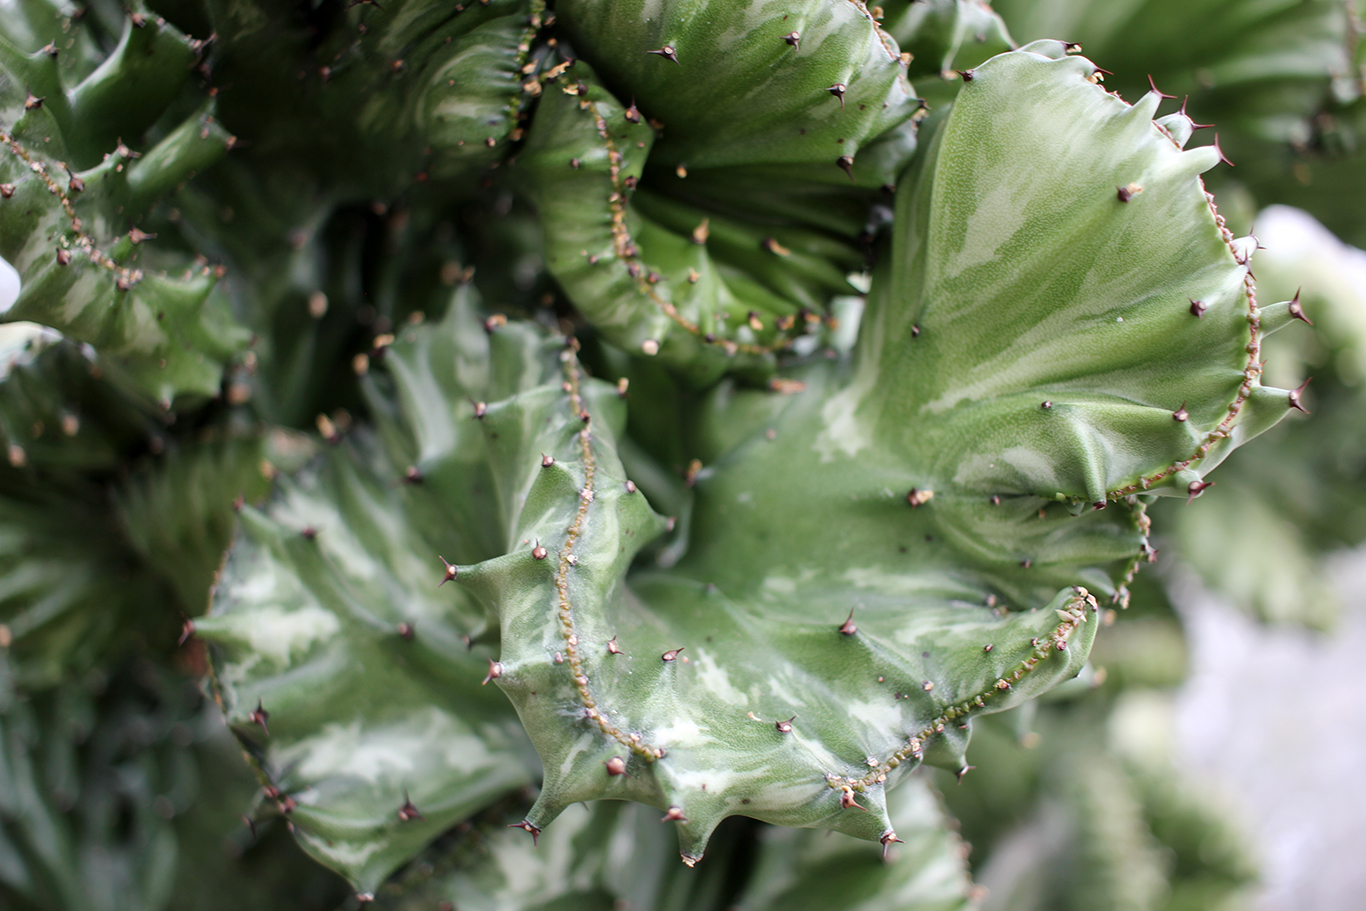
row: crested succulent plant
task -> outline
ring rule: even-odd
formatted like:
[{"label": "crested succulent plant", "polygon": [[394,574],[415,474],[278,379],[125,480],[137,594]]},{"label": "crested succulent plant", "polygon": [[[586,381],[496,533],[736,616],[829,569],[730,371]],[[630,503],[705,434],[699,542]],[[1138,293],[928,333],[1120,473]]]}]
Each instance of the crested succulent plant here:
[{"label": "crested succulent plant", "polygon": [[[1157,763],[1085,735],[1132,689],[1174,682],[1158,655],[1181,631],[1158,589],[1135,575],[1152,559],[1156,502],[1201,505],[1222,493],[1210,471],[1308,401],[1303,385],[1265,380],[1263,343],[1307,313],[1291,287],[1272,303],[1251,274],[1257,238],[1232,231],[1201,177],[1222,164],[1220,146],[1191,143],[1199,124],[1158,91],[1110,93],[1098,64],[1058,39],[1015,46],[1005,20],[977,0],[904,3],[602,2],[598,0],[280,4],[166,1],[144,9],[34,2],[0,25],[0,253],[15,269],[15,333],[0,380],[0,543],[1,743],[22,758],[62,733],[45,719],[131,648],[206,682],[261,788],[241,806],[252,832],[283,829],[362,900],[389,907],[970,908],[982,902],[974,871],[1029,906],[1159,907],[1164,895],[1240,896],[1249,879],[1234,842],[1202,871],[1171,818],[1221,832],[1219,819],[1183,809]],[[80,904],[56,887],[65,854],[29,849],[68,809],[0,803],[0,890],[20,902]],[[139,817],[119,867],[141,907],[198,907],[171,873],[201,834]],[[992,784],[1032,724],[1055,751],[1085,753],[1086,774],[1059,780],[1020,762],[998,817],[982,813],[971,785],[945,802],[931,768]],[[1219,108],[1261,142],[1295,137],[1256,125],[1304,115],[1318,75],[1287,71],[1275,77],[1277,108]],[[1036,872],[1081,844],[1081,869],[1044,886],[1012,873],[1006,827],[1030,817],[1051,839],[1025,861]],[[270,873],[269,900],[293,908],[343,886],[290,887]],[[1347,48],[1347,16],[1314,7],[1314,40]],[[175,752],[175,735],[146,741],[148,769]],[[155,814],[180,818],[191,806],[153,796]],[[970,867],[951,812],[981,847]],[[113,571],[123,581],[112,609],[98,587]],[[1270,483],[1253,469],[1228,486]]]}]

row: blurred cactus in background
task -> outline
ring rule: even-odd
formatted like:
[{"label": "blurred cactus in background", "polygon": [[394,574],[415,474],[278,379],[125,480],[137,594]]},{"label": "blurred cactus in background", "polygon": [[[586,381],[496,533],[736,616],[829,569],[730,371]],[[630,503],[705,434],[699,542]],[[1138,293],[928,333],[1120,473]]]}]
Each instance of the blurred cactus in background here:
[{"label": "blurred cactus in background", "polygon": [[97,1],[0,1],[0,479],[0,896],[13,908],[557,908],[1166,909],[1243,907],[1256,884],[1255,853],[1224,811],[1183,783],[1161,734],[1185,668],[1183,628],[1151,563],[1160,549],[1262,618],[1331,625],[1321,560],[1366,538],[1360,408],[1363,332],[1356,254],[1319,225],[1293,239],[1290,202],[1354,241],[1361,229],[1343,202],[1361,166],[1352,125],[1363,93],[1351,2],[1019,3],[675,0]]}]

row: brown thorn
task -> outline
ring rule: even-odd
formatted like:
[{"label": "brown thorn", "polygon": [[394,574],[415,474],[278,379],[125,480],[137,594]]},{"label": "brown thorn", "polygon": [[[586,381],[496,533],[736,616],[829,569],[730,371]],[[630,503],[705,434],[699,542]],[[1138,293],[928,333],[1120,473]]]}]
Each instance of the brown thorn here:
[{"label": "brown thorn", "polygon": [[620,776],[626,774],[626,763],[623,757],[615,756],[604,762],[608,775],[614,777]]},{"label": "brown thorn", "polygon": [[1188,486],[1188,505],[1206,489],[1214,485],[1216,482],[1207,482],[1198,480],[1191,482]]},{"label": "brown thorn", "polygon": [[1197,319],[1202,318],[1208,308],[1204,301],[1190,299],[1190,311]]},{"label": "brown thorn", "polygon": [[660,56],[673,62],[679,64],[675,48],[667,44],[658,49],[652,50],[648,50],[644,53]]},{"label": "brown thorn", "polygon": [[1288,308],[1291,318],[1300,320],[1311,326],[1315,325],[1306,315],[1300,300],[1301,289],[1298,288],[1293,298],[1289,303]]},{"label": "brown thorn", "polygon": [[267,722],[271,714],[264,709],[262,701],[258,698],[258,706],[248,716],[249,720],[260,725],[267,736],[269,736],[269,732]]},{"label": "brown thorn", "polygon": [[1213,147],[1217,153],[1220,161],[1231,167],[1235,167],[1232,161],[1227,158],[1222,149],[1219,142],[1219,136],[1216,132]]},{"label": "brown thorn", "polygon": [[791,733],[793,729],[792,723],[795,719],[795,715],[785,721],[778,721],[775,723],[775,727],[778,732],[784,734]]},{"label": "brown thorn", "polygon": [[846,636],[853,635],[857,630],[857,626],[853,623],[854,608],[851,608],[848,617],[844,623],[836,629],[838,632]]},{"label": "brown thorn", "polygon": [[405,790],[405,800],[398,812],[398,816],[401,821],[423,820],[424,816],[420,812],[412,803],[409,796]]},{"label": "brown thorn", "polygon": [[853,180],[852,172],[853,158],[847,155],[843,155],[836,159],[836,165],[846,173],[851,181]]},{"label": "brown thorn", "polygon": [[866,808],[858,803],[852,789],[847,786],[841,789],[840,804],[842,809],[857,808],[866,812]]},{"label": "brown thorn", "polygon": [[892,843],[904,843],[904,841],[896,836],[894,830],[888,829],[881,834],[879,840],[883,847],[883,857],[886,858],[888,853],[889,848]]},{"label": "brown thorn", "polygon": [[445,568],[445,572],[442,581],[438,584],[438,588],[450,581],[456,579],[458,572],[458,567],[444,559],[444,557],[439,557]]},{"label": "brown thorn", "polygon": [[847,89],[846,85],[842,83],[836,82],[827,88],[826,91],[835,96],[840,102],[842,109],[844,106],[844,95]]},{"label": "brown thorn", "polygon": [[661,822],[675,821],[678,822],[686,822],[687,820],[680,807],[672,805],[667,808],[666,814],[662,817]]},{"label": "brown thorn", "polygon": [[1151,92],[1164,99],[1175,100],[1176,96],[1164,93],[1157,89],[1153,77],[1149,73],[1147,77],[1149,82]]},{"label": "brown thorn", "polygon": [[1301,397],[1313,377],[1309,377],[1295,390],[1288,392],[1288,406],[1307,415],[1311,413],[1305,409],[1301,402]]},{"label": "brown thorn", "polygon": [[541,833],[542,829],[525,820],[520,823],[510,824],[506,827],[513,828],[519,828],[531,834],[533,838],[533,847],[537,846],[538,838]]},{"label": "brown thorn", "polygon": [[667,651],[663,653],[661,657],[664,662],[671,662],[677,659],[679,653],[685,649],[681,647],[680,648]]},{"label": "brown thorn", "polygon": [[800,35],[797,31],[794,31],[782,36],[782,40],[795,49],[799,49]]},{"label": "brown thorn", "polygon": [[1183,100],[1182,105],[1179,112],[1190,121],[1191,130],[1195,130],[1209,128],[1214,124],[1205,124],[1197,123],[1191,118],[1186,109],[1189,98],[1187,95]]},{"label": "brown thorn", "polygon": [[968,772],[975,769],[976,767],[966,764],[955,773],[958,785],[961,785],[964,778]]},{"label": "brown thorn", "polygon": [[481,685],[486,685],[491,681],[500,678],[504,673],[504,666],[499,662],[489,658],[489,667],[488,672]]},{"label": "brown thorn", "polygon": [[177,642],[177,646],[182,646],[194,635],[195,627],[193,620],[187,617],[183,620],[181,633]]},{"label": "brown thorn", "polygon": [[1172,414],[1173,420],[1180,422],[1186,422],[1189,418],[1189,414],[1186,408],[1186,402],[1183,402],[1179,409]]},{"label": "brown thorn", "polygon": [[616,641],[617,636],[613,636],[607,643],[607,650],[609,654],[620,654],[621,651]]}]

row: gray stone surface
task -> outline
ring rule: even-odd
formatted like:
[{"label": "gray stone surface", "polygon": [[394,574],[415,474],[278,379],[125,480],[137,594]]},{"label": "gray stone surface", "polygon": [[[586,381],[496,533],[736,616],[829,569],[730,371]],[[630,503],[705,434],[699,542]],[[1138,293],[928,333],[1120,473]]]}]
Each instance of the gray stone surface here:
[{"label": "gray stone surface", "polygon": [[1366,908],[1366,552],[1339,561],[1333,573],[1347,603],[1338,629],[1329,636],[1287,626],[1264,626],[1206,594],[1193,593],[1182,608],[1191,641],[1191,673],[1177,700],[1177,757],[1192,777],[1240,806],[1263,853],[1264,886],[1258,911],[1361,911]]}]

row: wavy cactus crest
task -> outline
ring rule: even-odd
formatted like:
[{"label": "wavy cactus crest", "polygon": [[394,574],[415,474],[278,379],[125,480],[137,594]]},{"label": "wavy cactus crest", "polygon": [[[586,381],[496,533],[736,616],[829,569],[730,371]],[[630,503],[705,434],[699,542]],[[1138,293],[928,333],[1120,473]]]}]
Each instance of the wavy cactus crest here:
[{"label": "wavy cactus crest", "polygon": [[[1259,308],[1248,263],[1256,241],[1232,237],[1199,178],[1220,160],[1216,148],[1183,149],[1193,126],[1182,113],[1152,121],[1162,97],[1151,93],[1132,106],[1102,90],[1094,63],[1041,41],[968,70],[954,105],[899,186],[891,249],[876,273],[854,351],[786,365],[767,392],[726,381],[699,398],[677,393],[689,488],[680,491],[627,434],[627,420],[649,419],[628,379],[658,380],[634,365],[614,384],[613,355],[581,359],[577,342],[497,315],[480,325],[467,289],[442,323],[403,329],[368,386],[380,433],[334,449],[316,472],[244,522],[201,633],[215,643],[220,698],[274,796],[311,850],[368,891],[440,828],[423,820],[434,804],[448,820],[495,801],[526,779],[516,737],[491,734],[503,721],[479,679],[505,692],[542,762],[543,786],[521,825],[535,837],[573,802],[623,798],[656,807],[678,830],[685,862],[696,863],[720,820],[737,814],[789,826],[826,827],[888,845],[898,840],[885,793],[923,762],[963,773],[973,717],[1015,706],[1080,673],[1098,630],[1101,599],[1123,603],[1136,567],[1151,556],[1145,507],[1153,495],[1198,496],[1221,458],[1299,405],[1298,393],[1261,386],[1260,339],[1293,318],[1288,304]],[[589,134],[616,102],[585,73],[564,100],[547,96],[538,116]],[[482,724],[487,748],[432,765],[444,736],[419,718],[440,719],[454,744]],[[392,693],[360,692],[349,670],[356,660],[391,682]],[[535,124],[527,153],[557,168],[555,145],[537,144]],[[602,152],[591,180],[615,179],[621,164]],[[623,316],[615,331],[636,332],[649,316]],[[399,733],[414,746],[401,757],[385,744]],[[676,65],[658,54],[628,67]],[[662,551],[643,550],[666,533],[675,536]]]},{"label": "wavy cactus crest", "polygon": [[[175,103],[204,47],[137,4],[111,53],[102,57],[92,51],[86,25],[66,17],[58,7],[35,2],[9,26],[0,26],[0,198],[0,255],[15,266],[23,285],[17,299],[3,310],[4,320],[34,320],[91,345],[126,371],[167,410],[180,393],[201,399],[217,394],[225,363],[246,344],[249,335],[232,321],[212,269],[181,254],[163,253],[151,241],[171,224],[159,228],[148,220],[149,209],[179,184],[216,162],[235,142],[217,121],[213,99],[198,99],[197,108],[168,127],[152,129]],[[45,46],[25,49],[10,43],[10,27],[18,40],[50,39]]]}]

